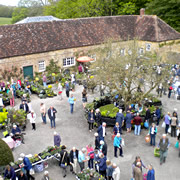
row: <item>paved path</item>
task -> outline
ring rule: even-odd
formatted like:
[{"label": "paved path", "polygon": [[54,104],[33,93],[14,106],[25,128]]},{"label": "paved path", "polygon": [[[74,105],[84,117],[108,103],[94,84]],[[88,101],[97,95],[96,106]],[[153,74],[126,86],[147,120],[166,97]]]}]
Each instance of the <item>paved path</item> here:
[{"label": "paved path", "polygon": [[[88,125],[86,120],[84,116],[81,99],[82,86],[77,86],[74,95],[77,100],[75,107],[75,111],[73,115],[69,112],[70,110],[65,93],[62,101],[59,100],[58,97],[53,98],[49,98],[41,100],[35,95],[32,96],[32,106],[36,113],[38,117],[36,121],[37,130],[32,132],[30,123],[27,126],[25,140],[25,144],[15,149],[13,152],[16,161],[18,158],[20,153],[31,154],[38,153],[42,151],[48,146],[53,144],[53,134],[54,130],[50,128],[50,123],[47,119],[48,125],[42,125],[42,121],[40,117],[40,113],[39,111],[41,102],[44,102],[48,107],[52,105],[57,109],[58,113],[57,112],[56,125],[57,125],[56,130],[61,136],[62,140],[62,144],[67,144],[68,150],[74,146],[80,149],[90,143],[94,144],[94,137],[93,135],[95,131],[91,133],[88,130]],[[174,146],[176,139],[170,137],[171,146],[170,146],[168,154],[167,163],[160,166],[159,163],[159,158],[154,157],[153,152],[153,148],[146,144],[144,138],[148,131],[143,130],[141,136],[136,136],[132,133],[128,134],[124,131],[123,137],[125,140],[124,154],[124,158],[113,158],[113,147],[111,139],[112,131],[112,126],[107,129],[107,135],[106,139],[108,146],[108,158],[113,162],[117,163],[121,170],[121,180],[130,180],[132,172],[131,167],[136,155],[140,155],[145,165],[147,165],[151,163],[154,167],[156,172],[156,180],[179,180],[180,174],[179,168],[180,162],[180,158],[178,158],[178,150],[175,149]],[[49,166],[48,170],[51,178],[54,180],[58,180],[63,179],[62,177],[61,170],[58,166],[57,162],[53,161]],[[170,100],[165,97],[161,100],[163,101],[164,110],[172,112],[175,107],[180,111],[180,101],[177,101],[172,98]],[[165,130],[159,126],[156,141],[158,141],[161,135]],[[71,180],[76,178],[69,172],[65,179]],[[35,175],[36,179],[40,180],[43,174],[41,173]],[[91,101],[95,95],[90,94],[87,100]]]}]

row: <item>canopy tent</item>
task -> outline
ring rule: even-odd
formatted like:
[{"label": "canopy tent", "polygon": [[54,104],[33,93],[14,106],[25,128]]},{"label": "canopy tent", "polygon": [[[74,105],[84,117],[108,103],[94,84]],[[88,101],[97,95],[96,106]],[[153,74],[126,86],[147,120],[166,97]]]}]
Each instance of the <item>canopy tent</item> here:
[{"label": "canopy tent", "polygon": [[76,59],[78,60],[76,61],[81,62],[89,62],[95,60],[93,58],[86,56],[82,56]]}]

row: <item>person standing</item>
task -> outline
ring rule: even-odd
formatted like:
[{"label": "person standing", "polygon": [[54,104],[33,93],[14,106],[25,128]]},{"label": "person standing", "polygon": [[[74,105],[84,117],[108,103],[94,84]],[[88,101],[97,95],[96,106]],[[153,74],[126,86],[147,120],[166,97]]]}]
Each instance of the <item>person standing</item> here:
[{"label": "person standing", "polygon": [[56,132],[54,132],[54,146],[60,147],[61,141],[61,139],[60,135]]},{"label": "person standing", "polygon": [[162,163],[165,163],[167,156],[167,152],[170,145],[169,140],[166,136],[166,134],[163,134],[163,135],[159,142],[158,147],[160,151],[160,165],[162,165]]},{"label": "person standing", "polygon": [[24,110],[26,112],[24,113],[29,113],[29,108],[26,102],[25,101],[22,101],[21,105],[20,103],[20,109]]},{"label": "person standing", "polygon": [[14,107],[14,93],[12,88],[10,88],[10,90],[8,94],[8,98],[10,99],[10,106],[13,107]]},{"label": "person standing", "polygon": [[31,125],[32,123],[32,130],[36,130],[35,119],[36,121],[36,113],[35,115],[34,110],[31,110],[31,113],[28,114],[28,120],[29,118]]},{"label": "person standing", "polygon": [[171,119],[171,137],[176,137],[176,129],[178,124],[178,120],[176,116],[173,116]]},{"label": "person standing", "polygon": [[12,167],[8,165],[7,164],[4,175],[4,179],[5,179],[8,178],[6,179],[16,180],[16,174],[13,167]]},{"label": "person standing", "polygon": [[34,177],[30,175],[30,170],[32,167],[32,165],[29,159],[27,159],[29,158],[24,156],[26,155],[22,153],[21,152],[20,157],[24,159],[23,160],[24,167],[26,171],[26,173],[28,180],[30,179],[34,180],[35,178]]},{"label": "person standing", "polygon": [[171,86],[169,87],[168,98],[170,98],[172,93],[173,87]]},{"label": "person standing", "polygon": [[114,162],[112,168],[113,166],[113,175],[112,173],[113,180],[120,180],[120,169]]},{"label": "person standing", "polygon": [[46,124],[46,107],[44,103],[41,103],[40,105],[40,109],[42,120],[43,120],[43,124]]},{"label": "person standing", "polygon": [[95,116],[94,111],[92,108],[91,110],[88,114],[88,118],[89,128],[90,133],[94,128]]},{"label": "person standing", "polygon": [[107,170],[106,160],[107,160],[105,155],[104,154],[100,154],[99,165],[99,174],[105,177],[106,179],[106,168]]},{"label": "person standing", "polygon": [[118,122],[120,127],[120,134],[122,134],[122,127],[124,120],[124,116],[122,112],[122,109],[120,109],[118,113],[116,115],[116,122]]},{"label": "person standing", "polygon": [[47,87],[47,78],[44,72],[43,74],[43,79],[42,77],[43,81],[43,86],[46,87]]},{"label": "person standing", "polygon": [[131,121],[133,117],[132,116],[132,115],[128,109],[125,119],[127,131],[128,133],[131,132]]},{"label": "person standing", "polygon": [[68,101],[70,105],[70,111],[72,115],[73,113],[74,106],[75,100],[75,99],[72,93],[70,98],[69,96],[69,98]]},{"label": "person standing", "polygon": [[87,154],[88,157],[89,155],[88,165],[89,169],[93,169],[94,153],[94,150],[91,144],[90,144],[86,146]]},{"label": "person standing", "polygon": [[148,171],[147,176],[147,180],[155,180],[155,171],[152,166],[153,165],[148,165]]},{"label": "person standing", "polygon": [[152,123],[152,125],[149,129],[149,133],[151,138],[150,145],[154,147],[155,145],[155,140],[157,132],[157,126],[156,128],[155,123]]},{"label": "person standing", "polygon": [[170,118],[170,113],[169,112],[165,115],[164,120],[166,126],[165,127],[165,134],[169,133],[168,132],[168,131],[170,124],[171,116]]},{"label": "person standing", "polygon": [[118,158],[116,157],[118,157],[117,154],[117,153],[118,148],[120,152],[120,156],[123,157],[123,152],[122,147],[121,143],[122,145],[122,138],[120,137],[120,133],[117,133],[117,134],[114,139],[113,146],[114,144],[114,157]]},{"label": "person standing", "polygon": [[82,172],[85,167],[85,162],[89,161],[87,160],[86,159],[86,155],[85,157],[86,149],[87,148],[82,148],[82,151],[79,151],[78,157],[78,161],[80,168],[80,169]]},{"label": "person standing", "polygon": [[64,99],[62,97],[62,95],[63,88],[60,81],[58,84],[58,94],[60,98],[60,100]]},{"label": "person standing", "polygon": [[134,119],[135,128],[134,133],[134,134],[139,136],[140,135],[141,127],[142,119],[139,115],[139,113],[137,113],[137,115]]},{"label": "person standing", "polygon": [[113,169],[114,171],[112,164],[110,160],[107,160],[106,163],[107,166],[106,173],[107,180],[113,180],[112,175],[113,177]]},{"label": "person standing", "polygon": [[100,145],[100,142],[99,137],[97,132],[94,134],[95,138],[95,149],[99,149]]},{"label": "person standing", "polygon": [[135,180],[143,180],[143,177],[141,169],[141,162],[137,162],[135,167],[134,168],[134,176]]},{"label": "person standing", "polygon": [[65,86],[66,91],[66,95],[69,99],[69,95],[70,87],[68,81],[66,81]]},{"label": "person standing", "polygon": [[149,125],[149,120],[151,119],[151,113],[149,108],[147,107],[145,108],[146,112],[145,117],[145,121],[147,121]]},{"label": "person standing", "polygon": [[156,106],[156,111],[155,112],[157,119],[157,126],[159,126],[159,122],[161,118],[161,111],[158,106],[157,108]]},{"label": "person standing", "polygon": [[59,164],[62,169],[62,173],[64,178],[66,177],[67,170],[68,156],[68,152],[66,150],[66,146],[63,145],[61,148],[60,155],[60,159]]},{"label": "person standing", "polygon": [[83,107],[84,109],[86,107],[87,99],[87,93],[85,88],[84,88],[82,93],[82,97]]},{"label": "person standing", "polygon": [[105,141],[101,140],[100,143],[100,148],[99,149],[101,153],[103,153],[106,157],[107,155],[107,145]]},{"label": "person standing", "polygon": [[179,158],[180,156],[180,125],[178,126],[177,135],[177,140],[179,143]]},{"label": "person standing", "polygon": [[79,150],[77,150],[74,146],[70,152],[70,163],[73,168],[73,171],[72,172],[76,174],[77,172],[77,166],[78,158]]},{"label": "person standing", "polygon": [[120,127],[118,122],[117,121],[113,129],[114,136],[115,135],[117,135],[117,133],[120,133]]},{"label": "person standing", "polygon": [[56,128],[55,119],[56,118],[55,114],[57,113],[56,109],[52,106],[51,106],[48,111],[48,115],[51,123],[51,128],[55,127],[53,128],[55,129]]},{"label": "person standing", "polygon": [[99,127],[102,123],[101,117],[101,113],[99,109],[96,109],[95,120],[98,126]]},{"label": "person standing", "polygon": [[106,134],[106,124],[104,121],[101,126],[100,125],[97,131],[99,136],[99,140],[103,140],[103,142]]},{"label": "person standing", "polygon": [[28,180],[28,179],[26,175],[23,171],[20,171],[20,173],[18,177],[18,180]]}]

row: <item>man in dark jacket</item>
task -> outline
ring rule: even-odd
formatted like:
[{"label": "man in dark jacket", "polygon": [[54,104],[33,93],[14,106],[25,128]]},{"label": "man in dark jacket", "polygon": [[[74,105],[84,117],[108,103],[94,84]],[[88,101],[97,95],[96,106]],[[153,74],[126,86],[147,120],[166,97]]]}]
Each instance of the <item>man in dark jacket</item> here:
[{"label": "man in dark jacket", "polygon": [[21,105],[20,103],[20,109],[22,109],[27,113],[29,113],[29,108],[26,102],[24,101],[23,100]]},{"label": "man in dark jacket", "polygon": [[73,168],[72,174],[73,173],[75,173],[76,175],[77,171],[77,167],[78,157],[79,152],[74,146],[70,152],[70,164]]},{"label": "man in dark jacket", "polygon": [[122,109],[120,109],[118,113],[116,115],[116,122],[120,123],[119,124],[120,130],[120,134],[122,134],[122,127],[124,120],[124,116],[122,112]]},{"label": "man in dark jacket", "polygon": [[88,118],[89,128],[90,133],[94,128],[95,116],[94,111],[92,108],[91,110],[88,114]]},{"label": "man in dark jacket", "polygon": [[56,118],[55,113],[57,113],[56,109],[52,106],[48,109],[48,116],[50,120],[51,124],[51,128],[54,128],[52,127],[56,128],[55,119]]},{"label": "man in dark jacket", "polygon": [[28,180],[27,176],[22,172],[24,171],[20,171],[20,173],[18,177],[18,180]]},{"label": "man in dark jacket", "polygon": [[99,109],[96,109],[96,113],[95,117],[96,115],[95,120],[98,125],[98,127],[102,124],[101,115],[101,113]]},{"label": "man in dark jacket", "polygon": [[100,125],[97,131],[99,136],[99,140],[103,140],[103,142],[106,134],[106,124],[104,121],[101,126]]},{"label": "man in dark jacket", "polygon": [[30,175],[30,170],[32,167],[32,165],[29,159],[27,159],[29,158],[24,156],[26,155],[22,153],[21,152],[20,157],[24,159],[23,160],[24,168],[25,168],[28,180],[30,179],[34,180],[35,178],[34,177]]},{"label": "man in dark jacket", "polygon": [[149,123],[150,118],[151,120],[151,113],[148,107],[146,107],[146,109],[145,120],[148,121],[148,125]]},{"label": "man in dark jacket", "polygon": [[140,135],[141,127],[142,119],[139,115],[139,113],[137,113],[137,115],[134,119],[135,128],[134,133],[136,135]]},{"label": "man in dark jacket", "polygon": [[106,155],[105,157],[102,153],[100,156],[99,163],[99,174],[100,174],[105,177],[106,177],[106,167],[107,169],[106,160],[107,160]]},{"label": "man in dark jacket", "polygon": [[4,179],[5,179],[8,178],[6,179],[16,180],[16,174],[13,168],[14,167],[12,167],[8,165],[8,167],[7,165],[5,171],[4,175]]},{"label": "man in dark jacket", "polygon": [[100,141],[99,138],[98,133],[96,133],[94,134],[95,138],[95,149],[99,149],[100,145]]},{"label": "man in dark jacket", "polygon": [[62,169],[63,178],[64,177],[66,177],[67,169],[66,170],[68,163],[68,152],[66,150],[66,146],[63,145],[61,148],[62,150],[60,152],[60,163],[59,161],[60,166]]},{"label": "man in dark jacket", "polygon": [[105,155],[103,156],[107,156],[107,145],[105,141],[101,140],[100,143],[100,151]]},{"label": "man in dark jacket", "polygon": [[161,112],[159,108],[160,107],[156,107],[156,109],[155,113],[157,117],[157,125],[158,127],[159,123],[161,116]]}]

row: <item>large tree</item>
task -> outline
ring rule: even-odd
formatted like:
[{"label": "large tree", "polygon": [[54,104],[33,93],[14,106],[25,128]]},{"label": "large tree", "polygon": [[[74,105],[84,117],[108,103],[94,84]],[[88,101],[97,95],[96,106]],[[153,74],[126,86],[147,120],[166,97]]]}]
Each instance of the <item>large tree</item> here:
[{"label": "large tree", "polygon": [[149,14],[153,14],[158,16],[162,19],[167,23],[178,31],[180,32],[180,0],[152,0],[151,2],[147,4],[147,11]]},{"label": "large tree", "polygon": [[160,75],[157,75],[155,68],[159,65],[167,63],[159,57],[158,58],[158,54],[149,54],[151,53],[142,54],[140,53],[137,41],[135,40],[128,44],[129,49],[126,49],[126,54],[124,54],[124,47],[122,47],[121,43],[115,43],[109,42],[103,45],[105,47],[92,50],[96,52],[97,58],[96,62],[90,67],[93,69],[97,69],[95,72],[95,81],[98,84],[102,84],[107,87],[106,89],[111,93],[115,92],[119,95],[120,99],[124,101],[125,107],[132,103],[140,103],[144,98],[148,97],[151,92],[156,89],[159,84],[164,82],[167,75],[168,77],[168,72],[169,66],[163,67]]}]

